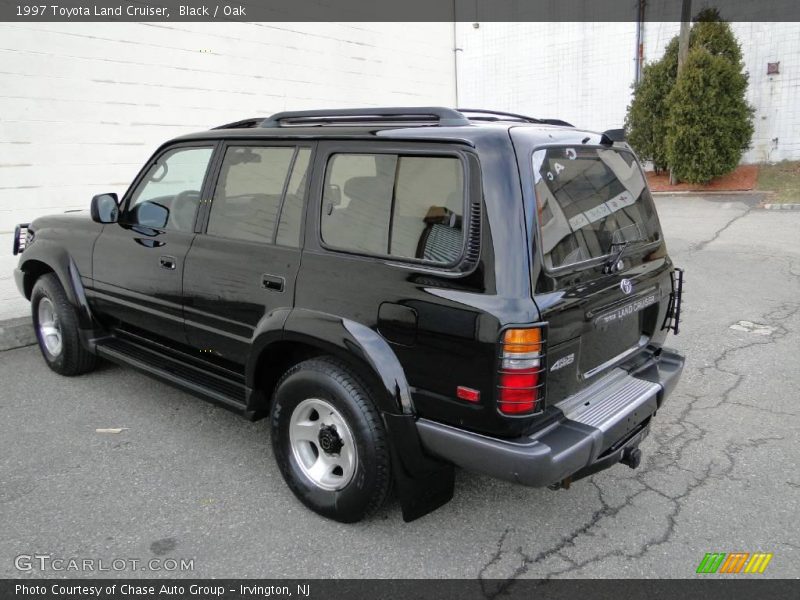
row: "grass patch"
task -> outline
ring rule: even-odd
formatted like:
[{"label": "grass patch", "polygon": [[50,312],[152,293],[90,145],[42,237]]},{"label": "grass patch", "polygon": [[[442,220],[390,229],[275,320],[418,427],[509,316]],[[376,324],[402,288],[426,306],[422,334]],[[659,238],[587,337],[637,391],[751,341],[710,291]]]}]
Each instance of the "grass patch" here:
[{"label": "grass patch", "polygon": [[767,202],[786,203],[800,203],[800,161],[784,161],[771,165],[760,165],[757,183],[757,189],[761,191],[772,191],[776,193]]}]

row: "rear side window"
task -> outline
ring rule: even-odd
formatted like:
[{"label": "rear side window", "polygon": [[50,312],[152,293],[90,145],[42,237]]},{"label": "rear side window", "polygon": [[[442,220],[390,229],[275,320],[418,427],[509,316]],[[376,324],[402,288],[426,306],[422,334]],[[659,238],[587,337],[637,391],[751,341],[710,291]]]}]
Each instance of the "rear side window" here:
[{"label": "rear side window", "polygon": [[660,228],[653,202],[638,164],[631,152],[609,148],[552,147],[535,151],[533,155],[534,184],[540,225],[544,265],[552,269],[565,267],[609,255],[613,245],[628,244],[646,244],[660,239]]},{"label": "rear side window", "polygon": [[[299,183],[305,178],[310,150],[306,148],[276,147],[229,146],[226,151],[214,192],[208,224],[207,233],[215,236],[255,242],[274,243],[276,236],[286,245],[298,246],[298,242],[304,186]],[[276,232],[276,225],[280,222],[280,231]],[[296,155],[304,157],[299,160]]]},{"label": "rear side window", "polygon": [[464,244],[463,214],[465,201],[463,164],[457,157],[429,156],[409,156],[394,154],[334,154],[328,162],[322,206],[321,231],[323,242],[334,248],[366,254],[422,260],[442,265],[454,264],[460,258]]}]

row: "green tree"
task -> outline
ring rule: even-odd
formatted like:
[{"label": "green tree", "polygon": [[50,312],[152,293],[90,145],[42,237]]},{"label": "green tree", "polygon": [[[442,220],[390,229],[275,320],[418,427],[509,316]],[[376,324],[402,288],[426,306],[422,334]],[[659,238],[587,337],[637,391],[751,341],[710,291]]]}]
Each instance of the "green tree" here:
[{"label": "green tree", "polygon": [[749,144],[753,130],[753,110],[745,100],[748,78],[743,69],[741,49],[728,23],[720,20],[719,13],[712,8],[699,12],[690,33],[690,52],[678,81],[677,74],[678,36],[671,40],[660,60],[644,67],[641,82],[636,86],[625,124],[629,142],[643,159],[652,161],[655,169],[661,171],[670,168],[679,179],[693,183],[704,183],[735,168]]},{"label": "green tree", "polygon": [[752,117],[753,111],[744,98],[747,86],[747,76],[742,73],[738,64],[731,61],[721,54],[713,54],[703,47],[699,46],[690,50],[680,77],[668,98],[669,112],[666,128],[666,149],[667,161],[678,179],[692,183],[706,183],[712,179],[735,169],[748,146],[753,132]]},{"label": "green tree", "polygon": [[625,122],[626,136],[629,142],[641,158],[652,162],[656,171],[666,170],[668,164],[666,150],[667,123],[669,112],[666,100],[674,86],[677,73],[678,40],[676,36],[670,41],[663,56],[660,60],[644,66],[641,80],[638,86],[634,86],[633,100],[629,106]]}]

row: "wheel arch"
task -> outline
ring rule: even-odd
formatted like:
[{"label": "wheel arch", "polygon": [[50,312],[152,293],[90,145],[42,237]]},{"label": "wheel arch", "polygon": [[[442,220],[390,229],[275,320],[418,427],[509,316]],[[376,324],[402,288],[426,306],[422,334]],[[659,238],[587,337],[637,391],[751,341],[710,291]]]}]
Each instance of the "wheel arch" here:
[{"label": "wheel arch", "polygon": [[40,260],[32,259],[25,262],[20,268],[23,273],[23,292],[26,299],[30,300],[35,283],[40,277],[48,273],[54,273],[54,269],[48,264]]},{"label": "wheel arch", "polygon": [[52,243],[47,240],[41,239],[27,248],[23,254],[19,268],[23,273],[23,291],[26,298],[30,300],[33,289],[37,280],[43,275],[51,272],[55,274],[64,289],[68,300],[77,311],[80,329],[92,330],[94,326],[93,320],[77,265],[65,249]]},{"label": "wheel arch", "polygon": [[266,331],[257,337],[253,346],[254,350],[246,367],[246,385],[251,391],[247,409],[254,414],[262,415],[269,410],[273,390],[281,376],[293,365],[315,356],[330,355],[340,360],[357,374],[369,387],[377,407],[380,411],[392,414],[413,414],[413,406],[409,386],[399,361],[389,345],[380,335],[363,325],[332,315],[295,308],[287,317],[281,331]]}]

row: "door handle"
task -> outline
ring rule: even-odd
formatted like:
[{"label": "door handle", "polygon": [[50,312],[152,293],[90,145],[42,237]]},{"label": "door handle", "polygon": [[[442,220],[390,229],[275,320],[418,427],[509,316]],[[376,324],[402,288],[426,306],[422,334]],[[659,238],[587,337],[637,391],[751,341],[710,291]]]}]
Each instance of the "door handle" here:
[{"label": "door handle", "polygon": [[164,255],[159,257],[159,263],[161,267],[170,270],[175,270],[177,261],[175,257],[171,256]]},{"label": "door handle", "polygon": [[285,282],[284,277],[268,274],[263,274],[261,284],[264,289],[280,292],[284,292]]}]

